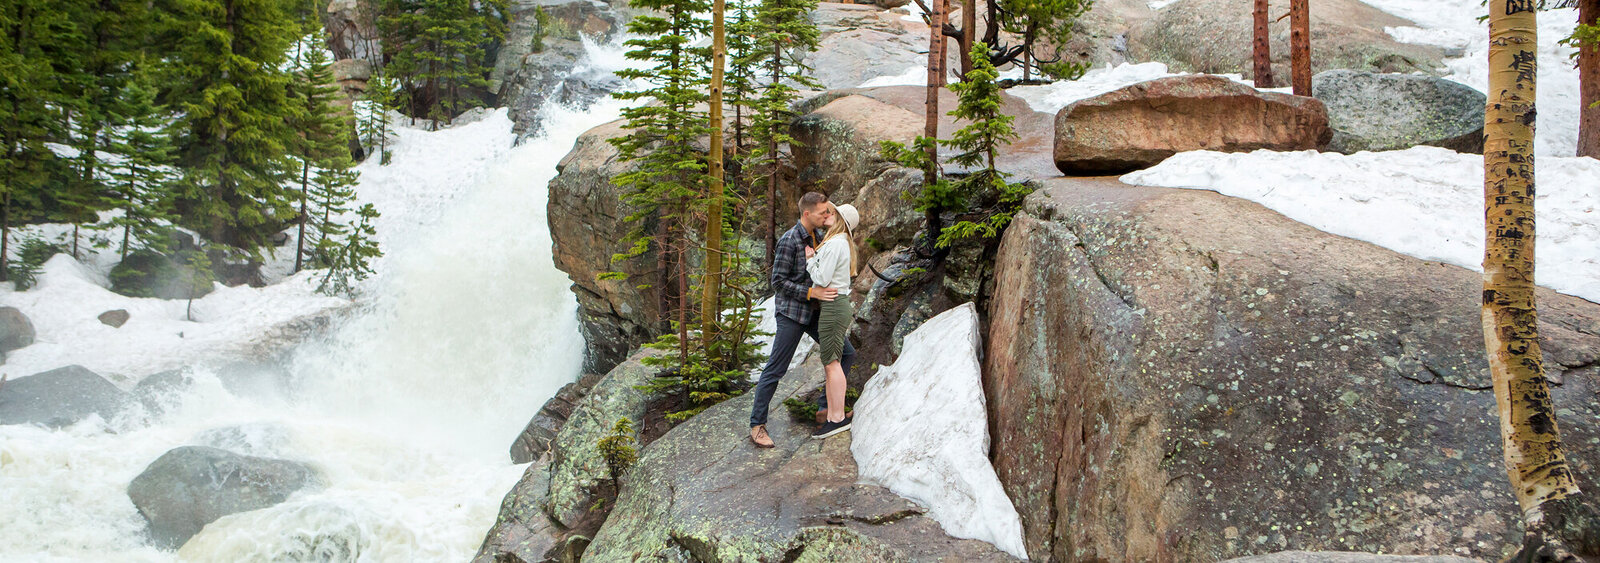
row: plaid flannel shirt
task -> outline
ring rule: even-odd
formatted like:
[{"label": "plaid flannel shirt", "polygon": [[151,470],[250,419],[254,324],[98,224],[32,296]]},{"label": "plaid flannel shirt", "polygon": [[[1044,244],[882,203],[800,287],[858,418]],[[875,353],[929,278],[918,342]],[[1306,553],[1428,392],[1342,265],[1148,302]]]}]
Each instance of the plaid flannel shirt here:
[{"label": "plaid flannel shirt", "polygon": [[798,223],[777,240],[770,283],[775,295],[775,312],[803,325],[810,324],[817,313],[816,304],[807,298],[808,290],[814,286],[805,266],[804,248],[819,238],[815,233],[807,234],[806,229]]}]

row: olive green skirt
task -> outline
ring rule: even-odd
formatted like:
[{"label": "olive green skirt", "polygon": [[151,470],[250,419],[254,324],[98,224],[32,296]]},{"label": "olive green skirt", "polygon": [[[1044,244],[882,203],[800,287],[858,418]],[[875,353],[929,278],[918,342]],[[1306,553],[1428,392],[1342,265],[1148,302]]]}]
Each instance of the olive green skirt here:
[{"label": "olive green skirt", "polygon": [[853,316],[853,308],[848,295],[840,294],[835,300],[822,302],[818,324],[818,346],[820,350],[821,360],[824,365],[840,360]]}]

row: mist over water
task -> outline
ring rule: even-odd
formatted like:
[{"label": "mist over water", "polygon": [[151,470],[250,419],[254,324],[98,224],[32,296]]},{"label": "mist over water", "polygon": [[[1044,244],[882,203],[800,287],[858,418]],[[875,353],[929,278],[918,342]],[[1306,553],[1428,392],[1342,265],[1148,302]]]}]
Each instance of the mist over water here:
[{"label": "mist over water", "polygon": [[[512,148],[511,122],[500,109],[479,122],[436,133],[406,131],[392,166],[363,165],[361,196],[384,212],[384,256],[359,309],[339,319],[326,337],[292,351],[284,374],[262,378],[280,387],[231,392],[214,370],[200,366],[194,387],[171,399],[173,409],[155,422],[91,420],[59,431],[0,426],[0,561],[173,561],[359,560],[364,561],[461,561],[471,557],[494,520],[502,497],[523,473],[506,452],[517,433],[548,397],[579,374],[583,351],[569,279],[553,265],[546,212],[548,182],[579,133],[616,117],[622,104],[606,98],[585,111],[547,107],[542,135]],[[244,453],[307,462],[321,473],[324,487],[298,493],[280,506],[225,517],[209,525],[176,553],[146,546],[143,519],[126,496],[126,487],[150,462],[175,446],[216,445]],[[593,61],[573,72],[609,71],[621,61],[619,48],[590,45]],[[437,164],[436,170],[414,168],[418,157]]]}]

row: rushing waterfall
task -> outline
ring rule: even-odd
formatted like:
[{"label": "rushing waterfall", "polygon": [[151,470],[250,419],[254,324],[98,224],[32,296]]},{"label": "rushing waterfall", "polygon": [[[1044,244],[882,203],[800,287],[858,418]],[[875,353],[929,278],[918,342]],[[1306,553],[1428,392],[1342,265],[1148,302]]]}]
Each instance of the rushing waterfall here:
[{"label": "rushing waterfall", "polygon": [[[0,427],[0,513],[0,560],[266,561],[271,560],[458,561],[470,558],[495,518],[500,499],[523,472],[507,458],[511,441],[544,400],[579,373],[583,346],[567,277],[553,266],[546,215],[547,183],[579,133],[616,117],[621,104],[607,98],[587,110],[546,107],[543,134],[516,147],[505,110],[489,112],[478,121],[437,132],[403,129],[393,165],[363,164],[360,196],[378,205],[385,253],[360,309],[342,318],[326,337],[292,351],[286,376],[266,377],[262,392],[248,391],[202,367],[169,413],[153,423],[82,424],[56,431],[25,427]],[[298,493],[279,506],[224,517],[208,526],[175,554],[145,544],[143,520],[129,500],[125,488],[151,461],[173,447],[191,444],[222,445],[239,452],[307,462],[319,470],[324,486]],[[623,61],[616,47],[589,45],[590,61],[573,72],[608,72]]]}]

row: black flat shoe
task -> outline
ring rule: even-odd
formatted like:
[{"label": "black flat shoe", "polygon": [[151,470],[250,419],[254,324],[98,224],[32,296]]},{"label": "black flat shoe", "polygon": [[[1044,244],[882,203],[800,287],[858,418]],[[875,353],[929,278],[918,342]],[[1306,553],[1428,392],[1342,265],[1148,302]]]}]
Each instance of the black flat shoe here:
[{"label": "black flat shoe", "polygon": [[839,422],[826,422],[811,435],[811,439],[824,439],[849,430],[852,422],[852,417],[847,417]]}]

